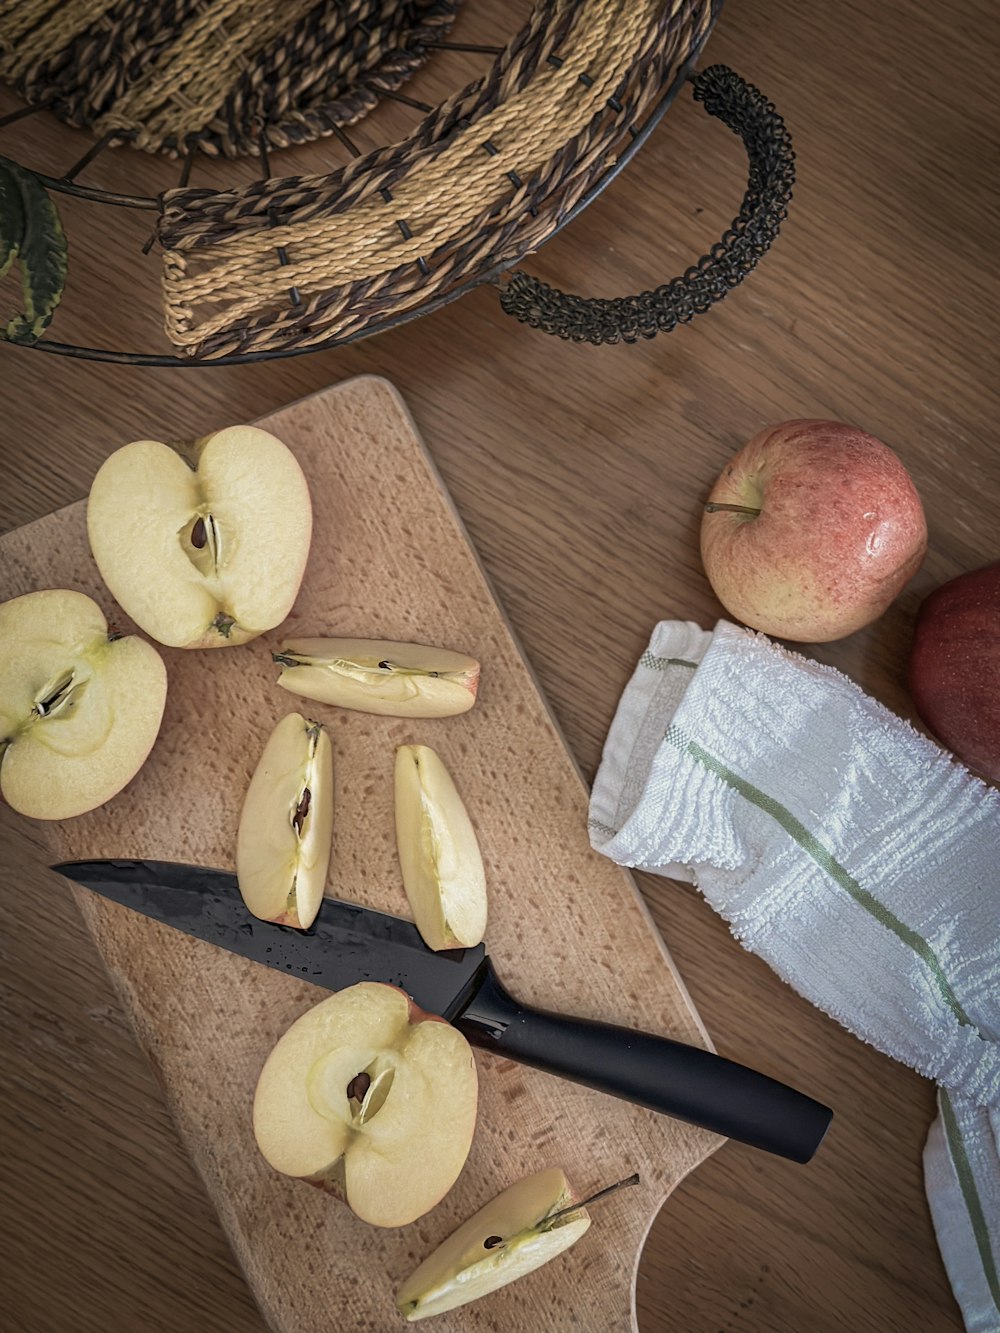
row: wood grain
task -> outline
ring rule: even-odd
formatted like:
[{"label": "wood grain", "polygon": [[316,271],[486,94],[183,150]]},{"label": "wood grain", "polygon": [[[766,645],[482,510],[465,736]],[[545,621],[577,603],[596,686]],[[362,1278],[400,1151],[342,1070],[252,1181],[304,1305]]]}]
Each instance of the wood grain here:
[{"label": "wood grain", "polygon": [[[580,349],[511,325],[486,289],[419,323],[353,348],[258,368],[145,373],[0,349],[4,405],[0,525],[24,523],[84,494],[98,464],[118,443],[150,433],[178,436],[261,415],[312,390],[367,370],[387,375],[401,388],[584,774],[592,776],[617,698],[655,620],[678,613],[711,626],[719,611],[697,560],[698,507],[728,454],[763,424],[791,416],[826,415],[858,422],[896,447],[914,476],[927,510],[932,544],[923,569],[894,607],[871,629],[815,651],[907,716],[904,667],[917,602],[942,580],[998,557],[1000,392],[995,377],[1000,301],[997,177],[1000,107],[994,74],[1000,14],[981,0],[800,5],[788,0],[730,0],[704,57],[728,63],[772,97],[794,133],[800,179],[783,234],[758,271],[717,310],[671,336],[632,348]],[[922,1189],[921,1150],[934,1105],[930,1085],[846,1035],[746,954],[692,890],[644,876],[642,891],[720,1052],[801,1084],[837,1109],[824,1151],[804,1170],[728,1144],[685,1180],[653,1224],[638,1275],[639,1324],[644,1333],[911,1333],[955,1333],[961,1325],[934,1242]],[[261,1333],[263,1327],[73,905],[38,874],[34,829],[3,818],[0,1122],[7,1152],[0,1188],[0,1238],[11,1322],[39,1333],[143,1328],[144,1333]],[[678,274],[722,232],[744,187],[739,146],[682,96],[635,162],[587,212],[525,265],[549,282],[612,297]],[[78,267],[60,333],[122,345],[155,329],[155,273],[141,255],[145,221],[123,217],[118,243],[108,246],[105,216],[75,205],[65,211]],[[57,174],[81,155],[80,137],[43,116],[3,131],[0,148]],[[128,152],[94,166],[95,183],[155,187],[155,166]],[[455,40],[495,40],[515,6],[466,5]]]},{"label": "wood grain", "polygon": [[[280,717],[300,708],[326,723],[334,751],[336,821],[329,893],[384,911],[409,915],[395,852],[391,761],[398,744],[429,744],[443,757],[476,821],[490,888],[489,949],[508,985],[528,1003],[704,1044],[705,1034],[630,876],[590,849],[586,832],[587,793],[401,400],[387,380],[364,375],[272,414],[258,423],[292,448],[310,482],[316,516],[308,565],[293,612],[279,629],[242,648],[211,652],[163,651],[170,686],[159,740],[140,773],[115,800],[77,819],[41,827],[46,862],[134,856],[232,868],[242,800],[261,749]],[[636,1171],[641,1183],[602,1210],[616,1243],[602,1245],[600,1228],[555,1269],[436,1323],[442,1330],[517,1333],[571,1326],[577,1307],[608,1333],[635,1328],[633,1278],[645,1234],[667,1195],[721,1140],[687,1125],[477,1051],[481,1095],[476,1136],[467,1166],[445,1202],[410,1228],[372,1229],[331,1199],[271,1171],[255,1148],[250,1119],[253,1088],[266,1055],[289,1025],[326,995],[308,982],[257,966],[79,890],[71,890],[167,1096],[176,1124],[216,1206],[270,1325],[281,1333],[341,1333],[343,1300],[350,1294],[353,1328],[374,1333],[397,1324],[393,1291],[431,1249],[500,1189],[541,1168],[558,1164],[585,1195]],[[392,719],[312,704],[278,690],[271,656],[283,639],[328,634],[435,643],[467,651],[484,665],[476,706],[460,719]],[[110,601],[88,548],[84,500],[0,538],[0,601],[41,587],[71,587],[97,598],[121,632],[135,628]]]}]

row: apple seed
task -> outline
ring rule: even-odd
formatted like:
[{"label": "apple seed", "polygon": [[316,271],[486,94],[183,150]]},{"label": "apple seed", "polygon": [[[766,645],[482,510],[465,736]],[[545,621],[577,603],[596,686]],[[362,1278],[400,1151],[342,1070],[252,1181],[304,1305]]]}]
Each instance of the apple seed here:
[{"label": "apple seed", "polygon": [[67,696],[73,684],[74,678],[74,671],[68,671],[48,688],[41,699],[37,699],[34,706],[34,710],[39,717],[45,717],[52,713]]},{"label": "apple seed", "polygon": [[205,522],[203,518],[199,517],[195,523],[192,530],[190,539],[193,546],[199,550],[204,548],[208,540]]},{"label": "apple seed", "polygon": [[361,1071],[357,1074],[347,1086],[347,1095],[349,1099],[353,1099],[358,1101],[362,1101],[367,1093],[372,1081],[370,1075],[366,1072]]},{"label": "apple seed", "polygon": [[[436,670],[425,670],[421,668],[411,668],[403,667],[389,660],[382,660],[377,663],[378,669],[399,675],[410,676],[425,676],[435,679],[439,678],[442,673]],[[357,669],[364,670],[363,666]]]},{"label": "apple seed", "polygon": [[301,836],[303,826],[309,811],[311,799],[311,791],[309,787],[305,787],[292,819],[293,826],[297,835]]},{"label": "apple seed", "polygon": [[495,1248],[497,1246],[503,1244],[503,1238],[498,1235],[494,1235],[487,1238],[484,1242],[484,1248],[489,1249]]}]

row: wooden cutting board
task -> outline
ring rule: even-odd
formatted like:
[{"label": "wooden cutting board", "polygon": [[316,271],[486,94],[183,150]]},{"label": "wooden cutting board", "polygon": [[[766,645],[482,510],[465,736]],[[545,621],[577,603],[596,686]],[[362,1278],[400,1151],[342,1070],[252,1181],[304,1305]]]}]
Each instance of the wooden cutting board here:
[{"label": "wooden cutting board", "polygon": [[[310,482],[315,534],[306,576],[293,613],[282,629],[232,651],[163,651],[170,681],[160,738],[142,772],[109,805],[62,825],[38,824],[54,858],[143,856],[231,867],[242,795],[266,737],[280,716],[299,707],[327,722],[335,753],[336,816],[328,894],[408,916],[395,857],[391,779],[395,746],[416,741],[437,748],[457,781],[479,834],[491,892],[487,943],[501,976],[515,994],[534,1005],[624,1023],[707,1046],[708,1038],[630,877],[588,847],[587,791],[402,400],[387,381],[365,376],[307,398],[260,421],[294,450]],[[579,1191],[589,1192],[637,1171],[642,1183],[595,1207],[592,1229],[567,1255],[485,1300],[433,1321],[438,1333],[557,1333],[574,1328],[609,1333],[635,1328],[634,1279],[643,1239],[666,1196],[721,1141],[711,1134],[479,1051],[480,1109],[475,1143],[459,1182],[437,1208],[410,1227],[385,1231],[362,1224],[339,1202],[271,1171],[256,1152],[249,1114],[261,1063],[280,1034],[325,992],[211,947],[55,880],[53,892],[74,892],[267,1320],[278,1333],[384,1333],[405,1326],[392,1300],[397,1285],[453,1227],[510,1182],[545,1166],[562,1165]],[[467,651],[484,664],[478,704],[463,717],[422,721],[372,717],[303,702],[277,688],[270,651],[283,636],[328,633],[427,642]],[[83,501],[0,538],[0,600],[45,587],[75,588],[93,595],[119,629],[132,629],[101,583],[87,546]],[[574,674],[599,667],[568,662],[564,688],[572,690]]]}]

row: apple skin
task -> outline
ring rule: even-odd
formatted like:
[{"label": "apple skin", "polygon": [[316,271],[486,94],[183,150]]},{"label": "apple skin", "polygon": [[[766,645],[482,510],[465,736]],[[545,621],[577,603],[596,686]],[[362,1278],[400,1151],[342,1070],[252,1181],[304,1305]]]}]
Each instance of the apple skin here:
[{"label": "apple skin", "polygon": [[[878,618],[919,568],[927,548],[926,520],[917,490],[898,456],[881,441],[846,423],[807,419],[782,422],[760,432],[728,462],[712,489],[701,524],[701,555],[709,581],[727,611],[745,624],[779,638],[808,642],[823,642],[845,637]],[[709,509],[719,503],[759,510],[759,515]]]},{"label": "apple skin", "polygon": [[918,613],[909,663],[909,687],[919,715],[931,731],[968,766],[993,781],[1000,781],[1000,561],[961,575],[937,588],[924,600]]}]

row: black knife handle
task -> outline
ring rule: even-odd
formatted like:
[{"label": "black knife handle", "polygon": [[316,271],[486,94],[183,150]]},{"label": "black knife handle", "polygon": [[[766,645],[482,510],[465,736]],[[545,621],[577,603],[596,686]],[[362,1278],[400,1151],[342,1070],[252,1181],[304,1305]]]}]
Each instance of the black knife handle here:
[{"label": "black knife handle", "polygon": [[833,1117],[830,1108],[767,1076],[702,1049],[648,1033],[534,1009],[520,1003],[506,991],[487,962],[483,982],[455,1024],[473,1044],[510,1058],[801,1163],[811,1160]]}]

